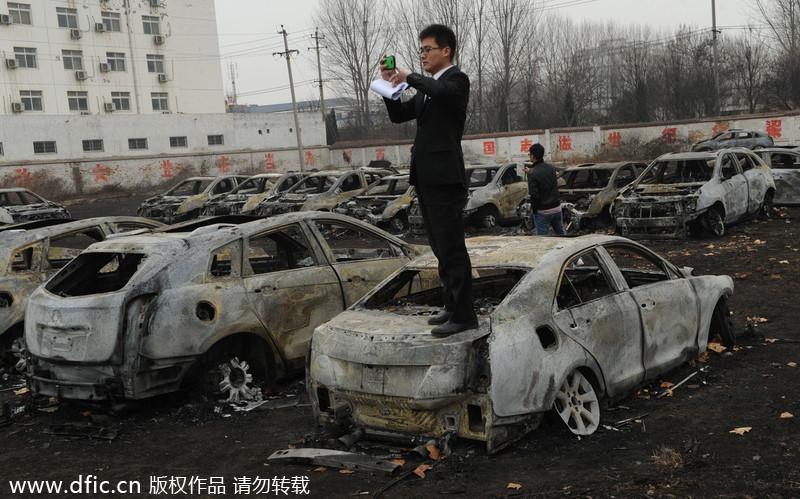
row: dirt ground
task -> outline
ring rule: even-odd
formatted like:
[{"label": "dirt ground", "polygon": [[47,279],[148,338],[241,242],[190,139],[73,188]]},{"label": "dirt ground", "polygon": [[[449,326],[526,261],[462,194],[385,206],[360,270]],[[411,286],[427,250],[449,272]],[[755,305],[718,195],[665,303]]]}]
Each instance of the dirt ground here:
[{"label": "dirt ground", "polygon": [[[662,380],[676,384],[694,372],[701,372],[668,396],[655,397],[665,390],[657,383],[601,413],[605,427],[590,437],[577,438],[549,422],[505,450],[488,457],[479,443],[456,441],[449,456],[436,460],[396,447],[371,443],[357,444],[353,450],[366,452],[377,460],[401,460],[405,463],[392,474],[267,462],[272,452],[292,447],[337,447],[338,442],[315,426],[301,380],[283,382],[266,410],[238,412],[229,406],[214,406],[177,395],[136,404],[94,405],[34,398],[29,393],[15,394],[20,377],[0,375],[0,400],[8,412],[0,421],[0,497],[98,497],[102,481],[106,489],[124,481],[115,497],[190,495],[199,497],[274,496],[342,497],[359,496],[402,497],[448,495],[483,497],[800,497],[800,385],[797,381],[800,358],[800,307],[794,305],[800,279],[800,208],[782,209],[773,221],[750,221],[730,228],[725,238],[645,243],[678,265],[694,267],[697,274],[730,274],[737,286],[730,303],[737,332],[741,334],[734,352],[708,352],[702,359],[673,371]],[[132,214],[142,198],[136,196],[101,200],[78,200],[69,207],[75,216]],[[12,493],[9,480],[62,480],[62,494]],[[134,480],[140,484],[140,494],[122,494]],[[421,477],[411,472],[423,464],[431,467]]]}]

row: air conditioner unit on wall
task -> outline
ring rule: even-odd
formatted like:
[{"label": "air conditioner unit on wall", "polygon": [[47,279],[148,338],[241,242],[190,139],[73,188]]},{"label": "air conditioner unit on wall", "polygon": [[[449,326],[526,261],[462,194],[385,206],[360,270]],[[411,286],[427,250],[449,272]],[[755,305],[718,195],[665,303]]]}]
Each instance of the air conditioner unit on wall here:
[{"label": "air conditioner unit on wall", "polygon": [[161,73],[162,74],[158,74],[158,81],[162,83],[170,81],[169,80],[169,78],[167,74]]},{"label": "air conditioner unit on wall", "polygon": [[112,112],[116,110],[116,104],[112,102],[108,102],[104,105],[106,113],[107,112]]},{"label": "air conditioner unit on wall", "polygon": [[151,7],[158,7],[159,5],[159,0],[149,0],[149,3]]},{"label": "air conditioner unit on wall", "polygon": [[82,31],[79,29],[71,29],[70,32],[70,37],[73,39],[78,39],[82,38]]},{"label": "air conditioner unit on wall", "polygon": [[0,24],[10,24],[12,23],[12,19],[10,15],[4,14],[0,14]]},{"label": "air conditioner unit on wall", "polygon": [[80,80],[84,80],[88,79],[89,76],[87,72],[85,71],[76,71],[75,74],[77,79]]},{"label": "air conditioner unit on wall", "polygon": [[105,32],[106,30],[105,24],[103,23],[95,23],[95,31],[100,32]]},{"label": "air conditioner unit on wall", "polygon": [[25,108],[24,103],[20,102],[13,102],[12,105],[12,111],[15,112],[20,112],[24,111]]},{"label": "air conditioner unit on wall", "polygon": [[155,35],[154,38],[154,43],[158,45],[161,45],[165,43],[165,36],[161,35]]},{"label": "air conditioner unit on wall", "polygon": [[111,69],[109,64],[107,63],[99,63],[99,70],[102,72],[109,72]]},{"label": "air conditioner unit on wall", "polygon": [[16,59],[6,59],[6,65],[7,67],[12,69],[20,67],[19,66],[19,61]]}]

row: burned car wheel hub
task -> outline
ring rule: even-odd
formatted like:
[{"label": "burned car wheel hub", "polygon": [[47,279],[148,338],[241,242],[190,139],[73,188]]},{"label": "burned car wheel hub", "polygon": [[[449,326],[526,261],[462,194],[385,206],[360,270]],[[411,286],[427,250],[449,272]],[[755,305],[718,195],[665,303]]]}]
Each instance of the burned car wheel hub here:
[{"label": "burned car wheel hub", "polygon": [[598,398],[590,382],[578,371],[574,371],[565,380],[558,392],[554,406],[554,410],[574,435],[590,435],[598,428],[600,419]]},{"label": "burned car wheel hub", "polygon": [[217,365],[209,374],[214,387],[218,388],[217,393],[223,397],[228,397],[219,401],[227,403],[237,403],[243,400],[253,400],[258,396],[259,390],[250,386],[253,381],[253,375],[248,372],[250,368],[248,361],[240,361],[237,356]]}]

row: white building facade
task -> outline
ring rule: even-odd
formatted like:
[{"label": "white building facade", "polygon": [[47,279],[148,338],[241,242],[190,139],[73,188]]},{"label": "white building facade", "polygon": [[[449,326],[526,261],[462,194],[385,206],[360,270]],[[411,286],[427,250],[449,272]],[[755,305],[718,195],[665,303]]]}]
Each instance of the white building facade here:
[{"label": "white building facade", "polygon": [[190,2],[162,0],[26,0],[0,4],[0,48],[3,60],[0,69],[0,83],[3,95],[1,113],[7,115],[95,115],[99,114],[136,115],[179,113],[224,113],[225,108],[214,5],[213,0],[194,0]]}]

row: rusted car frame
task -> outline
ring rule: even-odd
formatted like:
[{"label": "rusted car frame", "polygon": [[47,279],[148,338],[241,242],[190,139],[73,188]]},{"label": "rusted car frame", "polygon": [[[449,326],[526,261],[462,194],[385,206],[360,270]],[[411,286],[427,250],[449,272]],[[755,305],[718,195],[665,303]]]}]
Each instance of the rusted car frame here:
[{"label": "rusted car frame", "polygon": [[0,345],[5,352],[13,349],[18,354],[24,346],[22,342],[24,315],[28,298],[35,289],[85,248],[112,235],[141,229],[158,227],[163,224],[146,219],[135,217],[101,217],[77,221],[61,220],[45,220],[35,223],[16,224],[0,227]]},{"label": "rusted car frame", "polygon": [[70,214],[65,207],[57,203],[49,201],[25,188],[0,188],[0,224],[10,224],[43,219],[70,219]]},{"label": "rusted car frame", "polygon": [[470,196],[464,210],[465,224],[481,228],[493,228],[498,225],[519,221],[518,213],[528,194],[527,182],[522,163],[510,162],[502,165],[491,177],[487,183],[473,188],[471,175]]},{"label": "rusted car frame", "polygon": [[758,156],[748,149],[734,148],[710,152],[671,153],[660,156],[631,184],[622,190],[614,201],[612,211],[618,230],[625,236],[645,238],[660,238],[681,237],[691,234],[706,233],[719,237],[725,234],[726,225],[758,215],[771,216],[775,187],[771,171]]},{"label": "rusted car frame", "polygon": [[608,227],[613,229],[614,223],[610,208],[613,201],[621,189],[635,180],[647,168],[647,163],[637,162],[587,164],[563,170],[559,173],[559,191],[561,199],[565,225],[575,230],[591,229]]},{"label": "rusted car frame", "polygon": [[143,202],[137,211],[137,215],[170,224],[198,217],[205,203],[227,193],[233,189],[240,183],[246,180],[247,176],[235,175],[224,175],[222,176],[206,176],[192,177],[180,182],[163,194],[149,198]]},{"label": "rusted car frame", "polygon": [[776,189],[773,203],[777,205],[796,205],[800,204],[800,148],[786,149],[788,148],[766,148],[755,151],[764,161],[771,170]]},{"label": "rusted car frame", "polygon": [[734,289],[730,276],[691,276],[691,269],[679,269],[634,241],[614,236],[590,235],[574,238],[530,237],[475,237],[467,241],[474,272],[473,287],[480,327],[445,338],[432,337],[427,317],[441,310],[441,284],[436,277],[437,261],[429,253],[410,263],[346,311],[314,331],[307,363],[307,387],[317,421],[362,429],[369,435],[419,442],[453,436],[485,442],[488,452],[497,451],[537,426],[546,412],[552,411],[578,436],[593,433],[600,425],[601,403],[617,400],[703,352],[710,337],[719,332],[727,345],[733,346],[726,299]]},{"label": "rusted car frame", "polygon": [[415,196],[415,188],[409,184],[409,174],[388,175],[375,182],[347,201],[341,203],[334,208],[334,212],[354,217],[395,233],[405,232],[408,228],[408,209]]},{"label": "rusted car frame", "polygon": [[211,216],[235,214],[253,214],[259,203],[266,199],[284,192],[299,182],[307,174],[299,172],[275,173],[265,173],[252,176],[228,193],[206,202],[201,211],[201,216]]},{"label": "rusted car frame", "polygon": [[148,233],[93,244],[33,294],[28,303],[25,330],[31,360],[28,370],[29,387],[36,393],[82,400],[103,400],[117,397],[140,399],[192,386],[202,388],[211,396],[237,401],[255,396],[250,381],[266,382],[301,370],[312,329],[348,307],[403,264],[418,255],[419,249],[364,222],[332,213],[301,212],[238,224],[216,224],[199,227],[190,233]]}]

